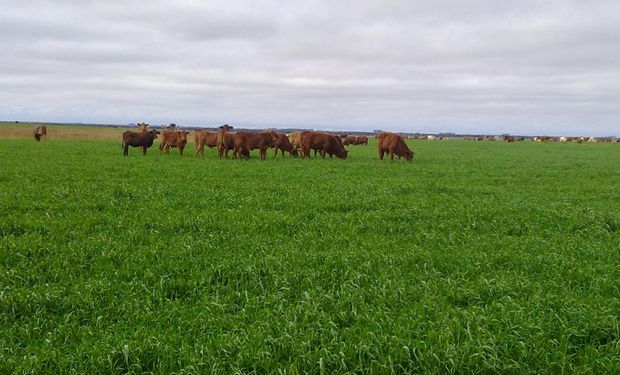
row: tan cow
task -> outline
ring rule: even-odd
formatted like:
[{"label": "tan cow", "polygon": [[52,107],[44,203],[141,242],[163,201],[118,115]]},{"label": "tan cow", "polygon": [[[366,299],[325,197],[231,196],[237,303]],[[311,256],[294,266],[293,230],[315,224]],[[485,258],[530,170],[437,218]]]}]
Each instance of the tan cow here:
[{"label": "tan cow", "polygon": [[291,133],[289,137],[290,141],[293,146],[297,151],[299,153],[301,149],[301,142],[300,135],[301,137],[301,132],[297,131],[292,133]]},{"label": "tan cow", "polygon": [[222,126],[221,125],[220,130],[217,134],[217,138],[218,158],[221,159],[224,154],[227,159],[229,150],[234,150],[235,140],[234,133],[228,131],[233,128],[233,127],[226,124]]},{"label": "tan cow", "polygon": [[217,147],[218,132],[214,132],[204,131],[196,129],[194,135],[194,137],[196,148],[195,154],[197,155],[200,153],[202,157],[204,154],[204,147],[205,145],[210,148]]},{"label": "tan cow", "polygon": [[40,125],[40,124],[35,126],[33,134],[34,134],[34,138],[38,143],[42,138],[46,140],[47,140],[47,127],[44,125]]},{"label": "tan cow", "polygon": [[188,131],[177,131],[165,130],[162,134],[162,140],[159,147],[160,151],[160,155],[165,149],[166,154],[169,154],[171,148],[178,148],[181,156],[187,143],[187,139]]},{"label": "tan cow", "polygon": [[142,122],[137,124],[138,130],[140,132],[144,133],[148,131],[149,131],[149,124],[144,122]]}]

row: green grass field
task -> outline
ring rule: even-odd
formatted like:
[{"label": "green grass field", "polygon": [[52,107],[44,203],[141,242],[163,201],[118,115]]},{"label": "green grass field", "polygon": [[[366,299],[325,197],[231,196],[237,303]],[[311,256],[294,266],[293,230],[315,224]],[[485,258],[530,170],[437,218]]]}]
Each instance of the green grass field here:
[{"label": "green grass field", "polygon": [[51,140],[39,143],[29,140],[0,140],[0,373],[359,373],[620,373],[620,144],[554,144],[475,142],[411,142],[417,158],[413,163],[378,161],[374,145],[353,147],[347,160],[294,159],[256,160],[217,160],[213,149],[202,158],[193,157],[193,142],[186,155],[160,156],[154,146],[144,158],[135,148],[123,159],[120,142]]}]

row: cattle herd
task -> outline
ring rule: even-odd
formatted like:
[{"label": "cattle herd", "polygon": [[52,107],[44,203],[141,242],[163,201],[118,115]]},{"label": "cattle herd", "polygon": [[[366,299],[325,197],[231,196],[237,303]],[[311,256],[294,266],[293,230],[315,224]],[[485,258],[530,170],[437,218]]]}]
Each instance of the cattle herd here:
[{"label": "cattle herd", "polygon": [[[334,135],[322,132],[308,131],[301,131],[285,134],[269,130],[261,132],[232,131],[233,127],[226,124],[219,127],[219,131],[209,131],[198,129],[194,131],[195,154],[203,156],[205,146],[217,149],[218,159],[227,158],[232,151],[232,158],[249,158],[252,150],[258,149],[260,159],[265,161],[268,149],[275,149],[274,158],[280,152],[283,158],[287,153],[292,156],[310,157],[313,150],[315,158],[318,153],[323,159],[327,155],[346,159],[349,151],[343,146],[368,145],[368,136]],[[171,149],[177,148],[182,156],[187,143],[188,131],[182,130],[175,124],[171,124],[161,132],[152,128],[146,123],[138,123],[138,131],[125,131],[122,135],[123,155],[128,156],[129,147],[140,147],[144,155],[153,144],[155,139],[161,135],[159,147],[160,153],[169,154]],[[392,159],[396,156],[412,162],[415,153],[405,144],[405,139],[430,140],[443,140],[449,138],[431,135],[404,137],[395,133],[381,132],[375,136],[380,161],[386,155]],[[522,136],[500,136],[464,137],[464,141],[502,141],[511,142],[531,140],[538,142],[620,142],[619,138],[603,137],[561,137],[539,136],[529,139]],[[33,131],[35,140],[47,139],[47,126],[37,124]]]},{"label": "cattle herd", "polygon": [[[219,131],[214,132],[196,129],[194,133],[195,155],[204,155],[204,147],[217,148],[218,159],[227,158],[232,151],[232,158],[249,158],[252,150],[258,149],[260,159],[265,160],[269,149],[275,149],[274,158],[280,152],[283,158],[287,153],[291,156],[311,157],[311,152],[314,151],[314,157],[318,154],[324,159],[326,155],[347,159],[348,153],[344,145],[368,145],[368,136],[351,136],[345,135],[337,136],[323,132],[307,131],[286,134],[268,130],[262,132],[232,131],[233,127],[227,124],[220,126]],[[181,155],[187,144],[188,131],[180,130],[173,123],[161,132],[151,128],[147,123],[139,123],[137,131],[124,131],[122,139],[123,154],[127,157],[129,147],[140,147],[145,155],[147,149],[153,145],[154,140],[161,134],[160,153],[169,153],[171,148],[178,148]],[[392,159],[396,157],[404,159],[412,162],[414,154],[407,145],[403,137],[397,134],[385,132],[377,135],[379,157],[382,161],[385,154]]]}]

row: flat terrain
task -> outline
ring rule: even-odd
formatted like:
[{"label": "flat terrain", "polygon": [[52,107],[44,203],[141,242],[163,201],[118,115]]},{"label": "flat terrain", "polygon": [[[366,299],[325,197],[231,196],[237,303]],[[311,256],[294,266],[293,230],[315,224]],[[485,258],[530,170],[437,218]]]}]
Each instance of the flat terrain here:
[{"label": "flat terrain", "polygon": [[351,146],[349,160],[285,159],[252,160],[217,160],[213,149],[202,158],[193,157],[193,138],[187,155],[160,156],[154,146],[144,158],[135,148],[123,159],[120,139],[113,141],[52,140],[36,143],[31,140],[0,140],[0,373],[224,373],[404,373],[620,373],[620,144],[552,144],[443,141],[411,141],[417,159],[412,164],[377,160],[375,146]]}]

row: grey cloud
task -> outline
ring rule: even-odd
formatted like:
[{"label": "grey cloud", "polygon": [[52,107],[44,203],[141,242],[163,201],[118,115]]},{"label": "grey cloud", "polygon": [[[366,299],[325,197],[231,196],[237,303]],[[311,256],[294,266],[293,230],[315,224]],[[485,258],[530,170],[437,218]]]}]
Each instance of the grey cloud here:
[{"label": "grey cloud", "polygon": [[136,120],[211,125],[225,121],[251,127],[284,126],[421,131],[484,131],[534,134],[539,133],[608,134],[619,133],[620,112],[616,103],[620,97],[620,3],[609,1],[525,1],[509,3],[488,0],[466,1],[388,1],[255,1],[172,2],[112,1],[9,1],[0,17],[0,41],[8,52],[0,56],[0,118],[6,119],[127,123]]}]

